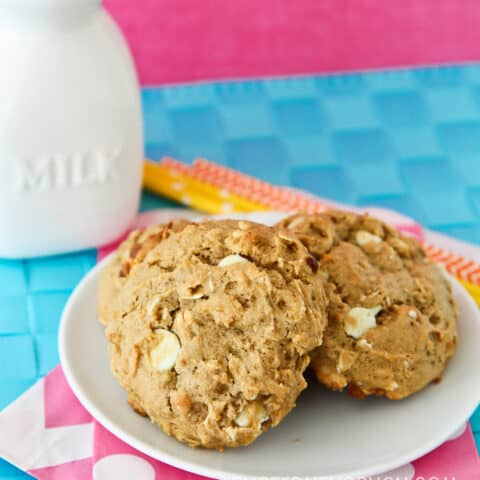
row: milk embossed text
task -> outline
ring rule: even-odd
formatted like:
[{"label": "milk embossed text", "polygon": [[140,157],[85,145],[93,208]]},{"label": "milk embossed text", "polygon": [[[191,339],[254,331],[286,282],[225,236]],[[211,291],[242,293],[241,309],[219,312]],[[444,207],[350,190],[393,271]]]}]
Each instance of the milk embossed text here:
[{"label": "milk embossed text", "polygon": [[104,184],[113,180],[117,172],[117,161],[121,153],[120,146],[108,149],[96,149],[84,152],[75,152],[67,154],[44,154],[32,159],[17,159],[15,163],[16,178],[13,184],[16,192],[45,191],[96,184]]}]

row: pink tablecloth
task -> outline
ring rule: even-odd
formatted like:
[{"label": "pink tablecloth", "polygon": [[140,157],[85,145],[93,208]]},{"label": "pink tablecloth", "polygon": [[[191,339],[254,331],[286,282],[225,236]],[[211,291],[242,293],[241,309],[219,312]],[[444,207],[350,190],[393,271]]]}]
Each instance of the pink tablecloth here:
[{"label": "pink tablecloth", "polygon": [[142,0],[135,2],[128,0],[105,0],[105,4],[125,33],[133,51],[142,84],[170,83],[206,79],[250,77],[340,71],[398,66],[474,61],[480,59],[480,4],[477,0],[283,0]]}]

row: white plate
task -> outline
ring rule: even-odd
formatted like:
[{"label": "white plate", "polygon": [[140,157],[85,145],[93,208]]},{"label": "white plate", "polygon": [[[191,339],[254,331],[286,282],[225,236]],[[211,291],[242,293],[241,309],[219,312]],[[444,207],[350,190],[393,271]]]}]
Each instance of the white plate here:
[{"label": "white plate", "polygon": [[441,444],[469,418],[480,400],[480,320],[478,310],[472,299],[456,281],[452,280],[454,292],[460,307],[459,346],[456,354],[449,364],[441,384],[431,386],[403,401],[395,402],[380,398],[372,398],[362,401],[350,398],[347,394],[328,392],[314,381],[300,397],[296,409],[277,427],[269,431],[248,447],[227,450],[222,453],[186,447],[164,434],[148,420],[134,413],[127,404],[125,392],[120,387],[110,371],[103,329],[96,316],[98,274],[102,264],[98,264],[84,279],[74,291],[65,308],[61,322],[59,337],[60,358],[68,382],[81,403],[105,427],[125,442],[156,459],[188,471],[220,479],[246,479],[262,477],[305,477],[352,478],[385,472],[418,458]]}]

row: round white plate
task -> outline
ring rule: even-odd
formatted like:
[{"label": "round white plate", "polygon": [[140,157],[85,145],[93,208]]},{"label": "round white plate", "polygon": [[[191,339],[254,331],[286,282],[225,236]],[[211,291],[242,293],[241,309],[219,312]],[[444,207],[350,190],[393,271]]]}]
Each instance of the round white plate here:
[{"label": "round white plate", "polygon": [[280,425],[264,434],[250,446],[220,452],[188,448],[164,434],[147,419],[134,413],[127,403],[125,393],[114,378],[110,370],[103,329],[96,317],[98,274],[103,262],[87,275],[74,291],[65,308],[60,326],[59,341],[60,358],[68,382],[81,403],[101,424],[125,442],[156,459],[188,471],[220,479],[246,479],[262,477],[304,477],[353,478],[385,472],[407,463],[434,449],[460,428],[473,412],[480,398],[480,320],[478,310],[471,298],[455,280],[451,281],[460,307],[459,346],[456,354],[449,364],[441,383],[431,386],[403,401],[395,402],[380,398],[372,398],[362,401],[350,398],[347,394],[328,392],[312,379],[306,391],[302,393],[294,410]]}]

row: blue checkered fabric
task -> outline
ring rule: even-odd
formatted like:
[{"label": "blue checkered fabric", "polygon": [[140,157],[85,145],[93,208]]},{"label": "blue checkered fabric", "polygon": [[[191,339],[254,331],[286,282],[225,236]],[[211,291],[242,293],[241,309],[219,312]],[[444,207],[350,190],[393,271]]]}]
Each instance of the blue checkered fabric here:
[{"label": "blue checkered fabric", "polygon": [[[457,67],[410,69],[372,73],[242,82],[218,83],[166,88],[147,88],[142,91],[147,156],[154,160],[170,155],[187,162],[201,156],[273,183],[297,187],[344,203],[381,206],[403,212],[429,227],[474,243],[480,243],[480,65]],[[80,279],[95,264],[95,251],[23,261],[0,261],[0,409],[8,404],[58,362],[56,337],[60,313],[68,296]],[[0,461],[0,479],[30,478],[4,461]],[[170,202],[145,193],[142,200],[142,209],[172,206]],[[480,446],[480,410],[470,419]]]}]

